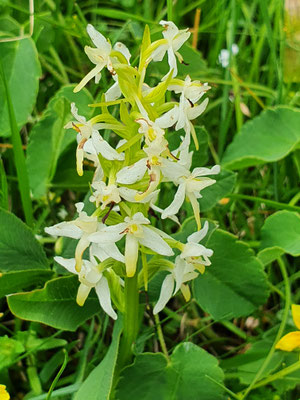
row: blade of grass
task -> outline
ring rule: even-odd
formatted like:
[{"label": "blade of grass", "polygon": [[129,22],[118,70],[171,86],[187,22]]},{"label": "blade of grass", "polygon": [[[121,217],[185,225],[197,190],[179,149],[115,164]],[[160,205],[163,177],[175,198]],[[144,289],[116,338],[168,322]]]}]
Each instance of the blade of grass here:
[{"label": "blade of grass", "polygon": [[50,400],[51,396],[56,385],[60,377],[67,365],[68,361],[68,354],[66,350],[64,348],[63,350],[64,356],[64,360],[62,365],[55,378],[52,383],[46,398],[46,400]]},{"label": "blade of grass", "polygon": [[300,207],[298,206],[288,204],[275,201],[259,197],[252,196],[235,193],[231,193],[233,194],[228,194],[228,197],[236,199],[249,200],[249,201],[263,203],[270,206],[275,208],[276,209],[284,209],[292,211],[296,211],[300,212]]},{"label": "blade of grass", "polygon": [[8,210],[9,210],[8,196],[8,188],[6,175],[2,159],[0,159],[0,207],[5,209]]},{"label": "blade of grass", "polygon": [[0,59],[0,73],[2,78],[8,109],[9,119],[11,131],[11,137],[13,148],[14,160],[17,173],[19,190],[20,190],[21,200],[22,205],[25,217],[26,222],[31,228],[33,225],[33,213],[32,204],[30,196],[29,180],[28,178],[24,152],[23,152],[21,139],[15,116],[13,105],[11,99],[7,82],[2,62]]}]

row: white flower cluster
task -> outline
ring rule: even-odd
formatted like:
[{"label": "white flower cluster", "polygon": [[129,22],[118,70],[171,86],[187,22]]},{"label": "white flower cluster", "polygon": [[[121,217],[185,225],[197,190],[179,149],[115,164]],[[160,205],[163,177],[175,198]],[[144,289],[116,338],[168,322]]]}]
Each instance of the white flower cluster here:
[{"label": "white flower cluster", "polygon": [[[162,39],[151,42],[149,28],[145,27],[138,68],[130,65],[130,52],[124,44],[118,42],[112,47],[109,41],[90,24],[87,31],[96,48],[85,46],[85,52],[95,66],[75,88],[73,92],[78,92],[94,77],[96,83],[100,82],[102,69],[106,67],[115,82],[102,97],[102,102],[93,106],[101,108],[101,113],[88,120],[79,114],[75,104],[71,104],[71,112],[75,120],[67,124],[65,128],[73,128],[77,133],[76,165],[78,174],[82,176],[84,159],[92,160],[96,168],[91,188],[90,201],[96,204],[96,211],[90,216],[83,210],[84,203],[76,203],[78,216],[74,221],[60,223],[46,229],[47,233],[56,236],[64,236],[78,240],[74,259],[54,258],[71,273],[77,274],[80,282],[77,298],[78,305],[83,305],[91,289],[95,288],[100,304],[106,313],[116,320],[117,315],[112,306],[112,299],[117,308],[121,309],[124,281],[124,276],[133,277],[137,274],[139,255],[144,255],[140,273],[147,278],[145,271],[150,255],[172,257],[176,248],[177,255],[174,262],[168,261],[168,273],[162,284],[160,297],[154,308],[154,313],[161,311],[172,296],[180,289],[187,301],[191,296],[187,282],[196,277],[210,264],[209,258],[214,252],[199,243],[208,231],[208,222],[201,230],[199,202],[202,189],[216,182],[207,176],[218,174],[220,170],[218,164],[211,168],[196,168],[190,171],[193,152],[189,151],[192,138],[198,151],[197,135],[191,121],[203,114],[209,99],[197,104],[210,88],[207,84],[191,80],[188,75],[184,81],[177,78],[177,59],[183,61],[178,51],[191,34],[186,30],[179,30],[172,21],[160,21],[164,29]],[[186,198],[191,202],[198,230],[189,237],[185,245],[153,226],[147,217],[150,209],[160,213],[162,219],[169,218],[178,222],[177,214]],[[151,61],[162,61],[166,54],[170,68],[168,73],[156,87],[149,87],[145,82],[147,68]],[[172,182],[178,189],[168,208],[162,209],[157,204],[160,188],[163,182]],[[169,148],[167,128],[184,132],[179,147],[173,150]],[[119,137],[120,141],[114,146],[106,141],[99,133],[104,130],[113,132],[112,139]],[[179,95],[179,101],[165,102],[167,90]],[[119,105],[119,120],[109,112],[109,107]],[[125,249],[123,255],[117,244],[123,237]],[[89,260],[83,259],[84,253],[89,248]],[[124,269],[113,268],[117,264]]]}]

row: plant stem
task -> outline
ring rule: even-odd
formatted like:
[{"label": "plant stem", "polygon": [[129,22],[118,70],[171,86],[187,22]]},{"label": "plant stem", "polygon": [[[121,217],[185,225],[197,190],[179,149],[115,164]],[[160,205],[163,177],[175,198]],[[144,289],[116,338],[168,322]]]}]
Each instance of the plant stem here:
[{"label": "plant stem", "polygon": [[169,361],[168,349],[167,351],[167,349],[163,334],[162,330],[161,325],[158,314],[155,314],[154,317],[156,325],[157,332],[161,348],[164,354]]},{"label": "plant stem", "polygon": [[299,206],[291,205],[271,200],[258,197],[240,194],[235,193],[233,194],[229,194],[228,197],[236,199],[240,199],[247,200],[254,202],[260,202],[273,207],[276,209],[284,209],[294,211],[300,211],[300,207]]},{"label": "plant stem", "polygon": [[137,273],[131,278],[125,277],[125,288],[124,292],[125,296],[125,308],[123,324],[123,333],[120,346],[120,350],[118,364],[119,370],[129,363],[130,363],[132,355],[132,347],[134,342],[135,342],[138,331],[139,325],[138,310],[139,312],[139,295],[137,282],[138,282],[137,278],[138,274]]}]

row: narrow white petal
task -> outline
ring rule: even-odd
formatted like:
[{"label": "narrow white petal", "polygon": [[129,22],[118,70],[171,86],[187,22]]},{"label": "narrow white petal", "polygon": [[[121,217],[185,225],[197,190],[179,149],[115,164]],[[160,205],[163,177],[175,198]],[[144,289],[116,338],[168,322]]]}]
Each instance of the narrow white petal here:
[{"label": "narrow white petal", "polygon": [[123,54],[126,59],[127,59],[128,62],[128,64],[131,57],[131,55],[129,51],[129,50],[126,45],[121,42],[116,42],[113,48],[114,48],[114,50],[118,51]]},{"label": "narrow white petal", "polygon": [[162,218],[164,219],[170,216],[177,214],[184,201],[185,197],[185,184],[183,183],[181,184],[180,184],[172,202],[163,212],[162,214]]},{"label": "narrow white petal", "polygon": [[82,257],[85,250],[89,247],[90,243],[89,239],[88,241],[88,236],[87,234],[83,234],[83,236],[82,236],[77,244],[75,251],[75,257],[76,263],[75,267],[76,271],[80,272],[82,264]]},{"label": "narrow white petal", "polygon": [[193,176],[195,177],[199,177],[203,176],[219,174],[220,172],[220,166],[218,165],[216,165],[211,168],[212,169],[208,168],[200,167],[194,169],[192,173]]},{"label": "narrow white petal", "polygon": [[121,239],[124,235],[124,230],[127,228],[128,224],[126,223],[121,223],[119,224],[114,225],[107,227],[106,227],[94,233],[93,233],[88,237],[91,242],[96,243],[97,243],[102,246],[110,243],[114,243]]},{"label": "narrow white petal", "polygon": [[159,299],[155,306],[152,313],[156,314],[163,310],[163,309],[171,298],[172,296],[174,285],[174,279],[172,275],[173,274],[168,274],[165,278],[162,284],[160,295]]},{"label": "narrow white petal", "polygon": [[136,268],[138,256],[138,249],[139,247],[137,238],[133,235],[132,234],[128,234],[126,235],[125,246],[125,257],[126,273],[128,277],[133,277],[136,271]]},{"label": "narrow white petal", "polygon": [[143,227],[144,236],[143,238],[139,238],[139,242],[146,247],[150,248],[150,249],[159,254],[167,256],[171,256],[174,254],[172,249],[171,248],[161,237],[158,233],[154,232],[151,228],[145,227]]},{"label": "narrow white petal", "polygon": [[100,135],[97,131],[93,131],[92,136],[92,138],[93,144],[97,152],[98,153],[99,153],[105,158],[109,160],[120,160],[120,161],[124,160],[124,154],[120,153],[119,153],[106,142]]},{"label": "narrow white petal", "polygon": [[103,276],[102,277],[95,287],[95,290],[99,300],[100,304],[103,309],[111,318],[115,320],[117,319],[117,315],[113,309],[111,303],[111,299],[109,287],[107,279]]},{"label": "narrow white petal", "polygon": [[111,52],[111,46],[110,44],[104,36],[99,32],[90,24],[88,24],[87,27],[87,32],[89,35],[93,43],[97,48],[101,50],[107,55]]},{"label": "narrow white petal", "polygon": [[207,97],[201,104],[190,108],[188,111],[188,119],[191,120],[195,119],[196,118],[202,114],[205,110],[207,106],[209,100]]},{"label": "narrow white petal", "polygon": [[84,285],[86,284],[81,283],[79,286],[78,290],[77,295],[76,301],[79,306],[83,306],[91,290],[91,287],[89,286]]},{"label": "narrow white petal", "polygon": [[188,243],[199,243],[206,235],[208,231],[209,225],[207,221],[204,224],[203,228],[201,230],[194,233],[189,236],[187,240]]},{"label": "narrow white petal", "polygon": [[172,48],[168,48],[168,61],[170,68],[170,70],[173,70],[173,74],[172,75],[174,78],[177,74],[177,62],[176,57]]},{"label": "narrow white petal", "polygon": [[155,120],[155,124],[156,124],[161,128],[163,129],[168,128],[172,126],[177,122],[179,114],[179,108],[176,104],[173,108],[163,115]]},{"label": "narrow white petal", "polygon": [[79,239],[82,235],[82,230],[72,223],[70,222],[62,222],[60,223],[50,227],[45,227],[45,232],[53,236],[62,236],[69,237],[75,239]]},{"label": "narrow white petal", "polygon": [[117,176],[117,182],[123,184],[132,184],[142,179],[146,172],[147,168],[146,162],[147,160],[145,157],[134,164],[130,166],[125,167],[117,173],[116,178]]},{"label": "narrow white petal", "polygon": [[57,263],[61,265],[70,272],[78,275],[77,271],[75,269],[75,258],[69,259],[64,258],[59,256],[57,256],[53,258]]},{"label": "narrow white petal", "polygon": [[110,257],[118,261],[125,263],[125,259],[123,255],[118,248],[114,243],[106,243],[102,248],[102,249],[107,255],[106,259]]},{"label": "narrow white petal", "polygon": [[174,51],[175,52],[181,48],[185,41],[186,42],[189,38],[191,33],[187,31],[179,31],[179,32],[173,40],[172,42],[172,46]]},{"label": "narrow white petal", "polygon": [[80,82],[73,90],[74,93],[76,93],[80,91],[85,85],[101,71],[105,65],[106,64],[97,64]]},{"label": "narrow white petal", "polygon": [[117,81],[106,91],[105,96],[105,101],[110,102],[108,101],[113,101],[117,99],[121,96],[121,92],[118,81]]}]

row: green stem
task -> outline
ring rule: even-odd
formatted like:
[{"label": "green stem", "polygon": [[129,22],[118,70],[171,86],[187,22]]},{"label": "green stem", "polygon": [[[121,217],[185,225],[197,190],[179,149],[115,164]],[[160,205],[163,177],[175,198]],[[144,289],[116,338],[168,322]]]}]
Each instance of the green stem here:
[{"label": "green stem", "polygon": [[137,281],[138,274],[137,273],[131,278],[125,277],[125,288],[124,292],[125,298],[125,308],[123,326],[123,333],[120,346],[120,350],[118,364],[119,370],[125,366],[131,361],[132,355],[132,347],[136,339],[138,331],[139,325],[139,319],[138,315],[139,309],[139,295]]},{"label": "green stem", "polygon": [[265,360],[256,374],[252,382],[244,392],[240,393],[241,397],[241,400],[244,400],[250,392],[252,390],[255,388],[257,382],[266,368],[270,362],[273,355],[275,351],[275,347],[277,343],[281,337],[284,331],[288,317],[289,310],[291,305],[291,295],[289,279],[284,261],[279,256],[278,262],[283,278],[285,286],[285,305],[284,309],[281,323],[274,341],[272,346]]},{"label": "green stem", "polygon": [[300,211],[300,207],[279,202],[258,197],[246,195],[235,193],[237,194],[229,194],[228,197],[233,198],[247,200],[255,202],[259,202],[264,203],[273,207],[276,209],[284,209],[294,211]]},{"label": "green stem", "polygon": [[172,5],[173,0],[167,0],[167,15],[168,21],[172,21],[173,19],[173,3]]},{"label": "green stem", "polygon": [[158,337],[160,344],[162,350],[167,359],[169,360],[168,350],[167,349],[163,334],[162,330],[161,325],[158,314],[155,314],[154,317],[157,331]]},{"label": "green stem", "polygon": [[266,378],[260,381],[260,382],[253,386],[253,389],[267,385],[269,383],[282,378],[285,376],[290,374],[300,369],[300,361],[297,362]]}]

